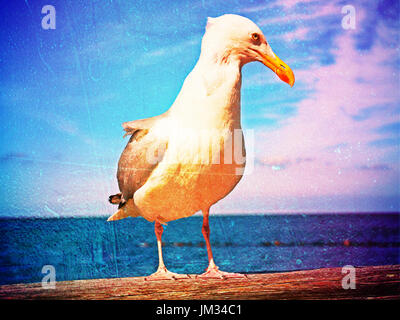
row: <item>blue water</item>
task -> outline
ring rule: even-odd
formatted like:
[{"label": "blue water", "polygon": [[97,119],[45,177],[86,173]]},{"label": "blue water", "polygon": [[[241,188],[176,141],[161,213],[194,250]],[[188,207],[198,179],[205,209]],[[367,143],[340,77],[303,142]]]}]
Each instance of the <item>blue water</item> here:
[{"label": "blue water", "polygon": [[[212,246],[215,260],[222,270],[248,273],[321,268],[328,267],[399,264],[400,239],[398,214],[327,214],[323,215],[263,215],[241,216],[211,216],[210,221]],[[148,275],[155,271],[158,265],[157,247],[152,224],[140,218],[109,222],[104,218],[61,218],[59,219],[0,219],[0,284],[28,282],[40,282],[44,276],[41,272],[43,265],[52,265],[56,268],[56,281],[81,279],[139,276]],[[166,265],[172,271],[182,273],[202,273],[207,266],[207,255],[201,230],[202,218],[196,216],[168,223],[164,229],[163,240],[165,244],[163,251]],[[343,245],[346,238],[350,245]]]}]

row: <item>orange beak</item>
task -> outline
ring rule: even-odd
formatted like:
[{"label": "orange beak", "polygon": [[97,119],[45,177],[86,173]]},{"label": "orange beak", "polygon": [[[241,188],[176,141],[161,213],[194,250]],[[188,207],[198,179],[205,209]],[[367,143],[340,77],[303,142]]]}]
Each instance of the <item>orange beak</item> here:
[{"label": "orange beak", "polygon": [[275,57],[271,57],[268,55],[262,55],[262,61],[264,65],[265,65],[278,75],[279,78],[283,81],[287,83],[292,87],[294,85],[295,81],[294,73],[293,73],[292,69],[277,56],[275,54]]}]

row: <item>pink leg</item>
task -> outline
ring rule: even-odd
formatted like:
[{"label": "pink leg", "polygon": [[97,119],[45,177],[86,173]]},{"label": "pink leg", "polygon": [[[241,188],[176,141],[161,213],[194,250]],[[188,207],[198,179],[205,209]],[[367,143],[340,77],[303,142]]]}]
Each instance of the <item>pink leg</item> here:
[{"label": "pink leg", "polygon": [[209,209],[203,211],[203,221],[202,232],[205,239],[206,243],[209,265],[205,272],[202,274],[197,276],[197,278],[207,279],[208,278],[217,278],[221,279],[230,278],[247,278],[245,275],[237,273],[231,273],[220,271],[218,267],[214,263],[212,251],[209,238],[210,233],[209,222]]},{"label": "pink leg", "polygon": [[156,272],[149,276],[144,279],[148,281],[161,280],[174,280],[186,278],[189,278],[189,276],[184,274],[179,274],[168,271],[164,264],[162,254],[162,243],[161,239],[163,231],[163,228],[161,224],[157,221],[155,223],[155,232],[157,239],[158,250],[159,258],[159,266]]}]

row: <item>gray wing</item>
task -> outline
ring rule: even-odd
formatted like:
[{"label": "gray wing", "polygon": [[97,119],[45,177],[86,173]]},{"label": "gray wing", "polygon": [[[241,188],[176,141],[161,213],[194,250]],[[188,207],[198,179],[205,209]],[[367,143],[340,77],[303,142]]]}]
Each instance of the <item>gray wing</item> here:
[{"label": "gray wing", "polygon": [[132,134],[129,141],[121,155],[118,165],[117,177],[120,190],[122,193],[124,202],[133,197],[134,193],[142,186],[143,186],[151,174],[163,157],[167,146],[167,141],[152,134],[151,128],[154,122],[160,118],[157,117],[141,120],[124,123],[123,125],[128,134]]}]

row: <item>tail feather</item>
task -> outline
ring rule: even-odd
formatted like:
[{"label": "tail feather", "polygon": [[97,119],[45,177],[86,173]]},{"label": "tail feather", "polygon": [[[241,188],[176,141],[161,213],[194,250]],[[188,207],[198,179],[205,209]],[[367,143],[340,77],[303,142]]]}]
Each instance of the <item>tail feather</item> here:
[{"label": "tail feather", "polygon": [[117,193],[119,194],[111,195],[109,197],[109,202],[112,204],[119,204],[123,201],[122,197],[122,193]]},{"label": "tail feather", "polygon": [[134,203],[133,199],[130,199],[126,202],[125,202],[123,206],[119,208],[119,210],[110,217],[109,217],[107,221],[114,221],[122,219],[129,217],[136,217],[140,216],[140,212],[136,205]]}]

